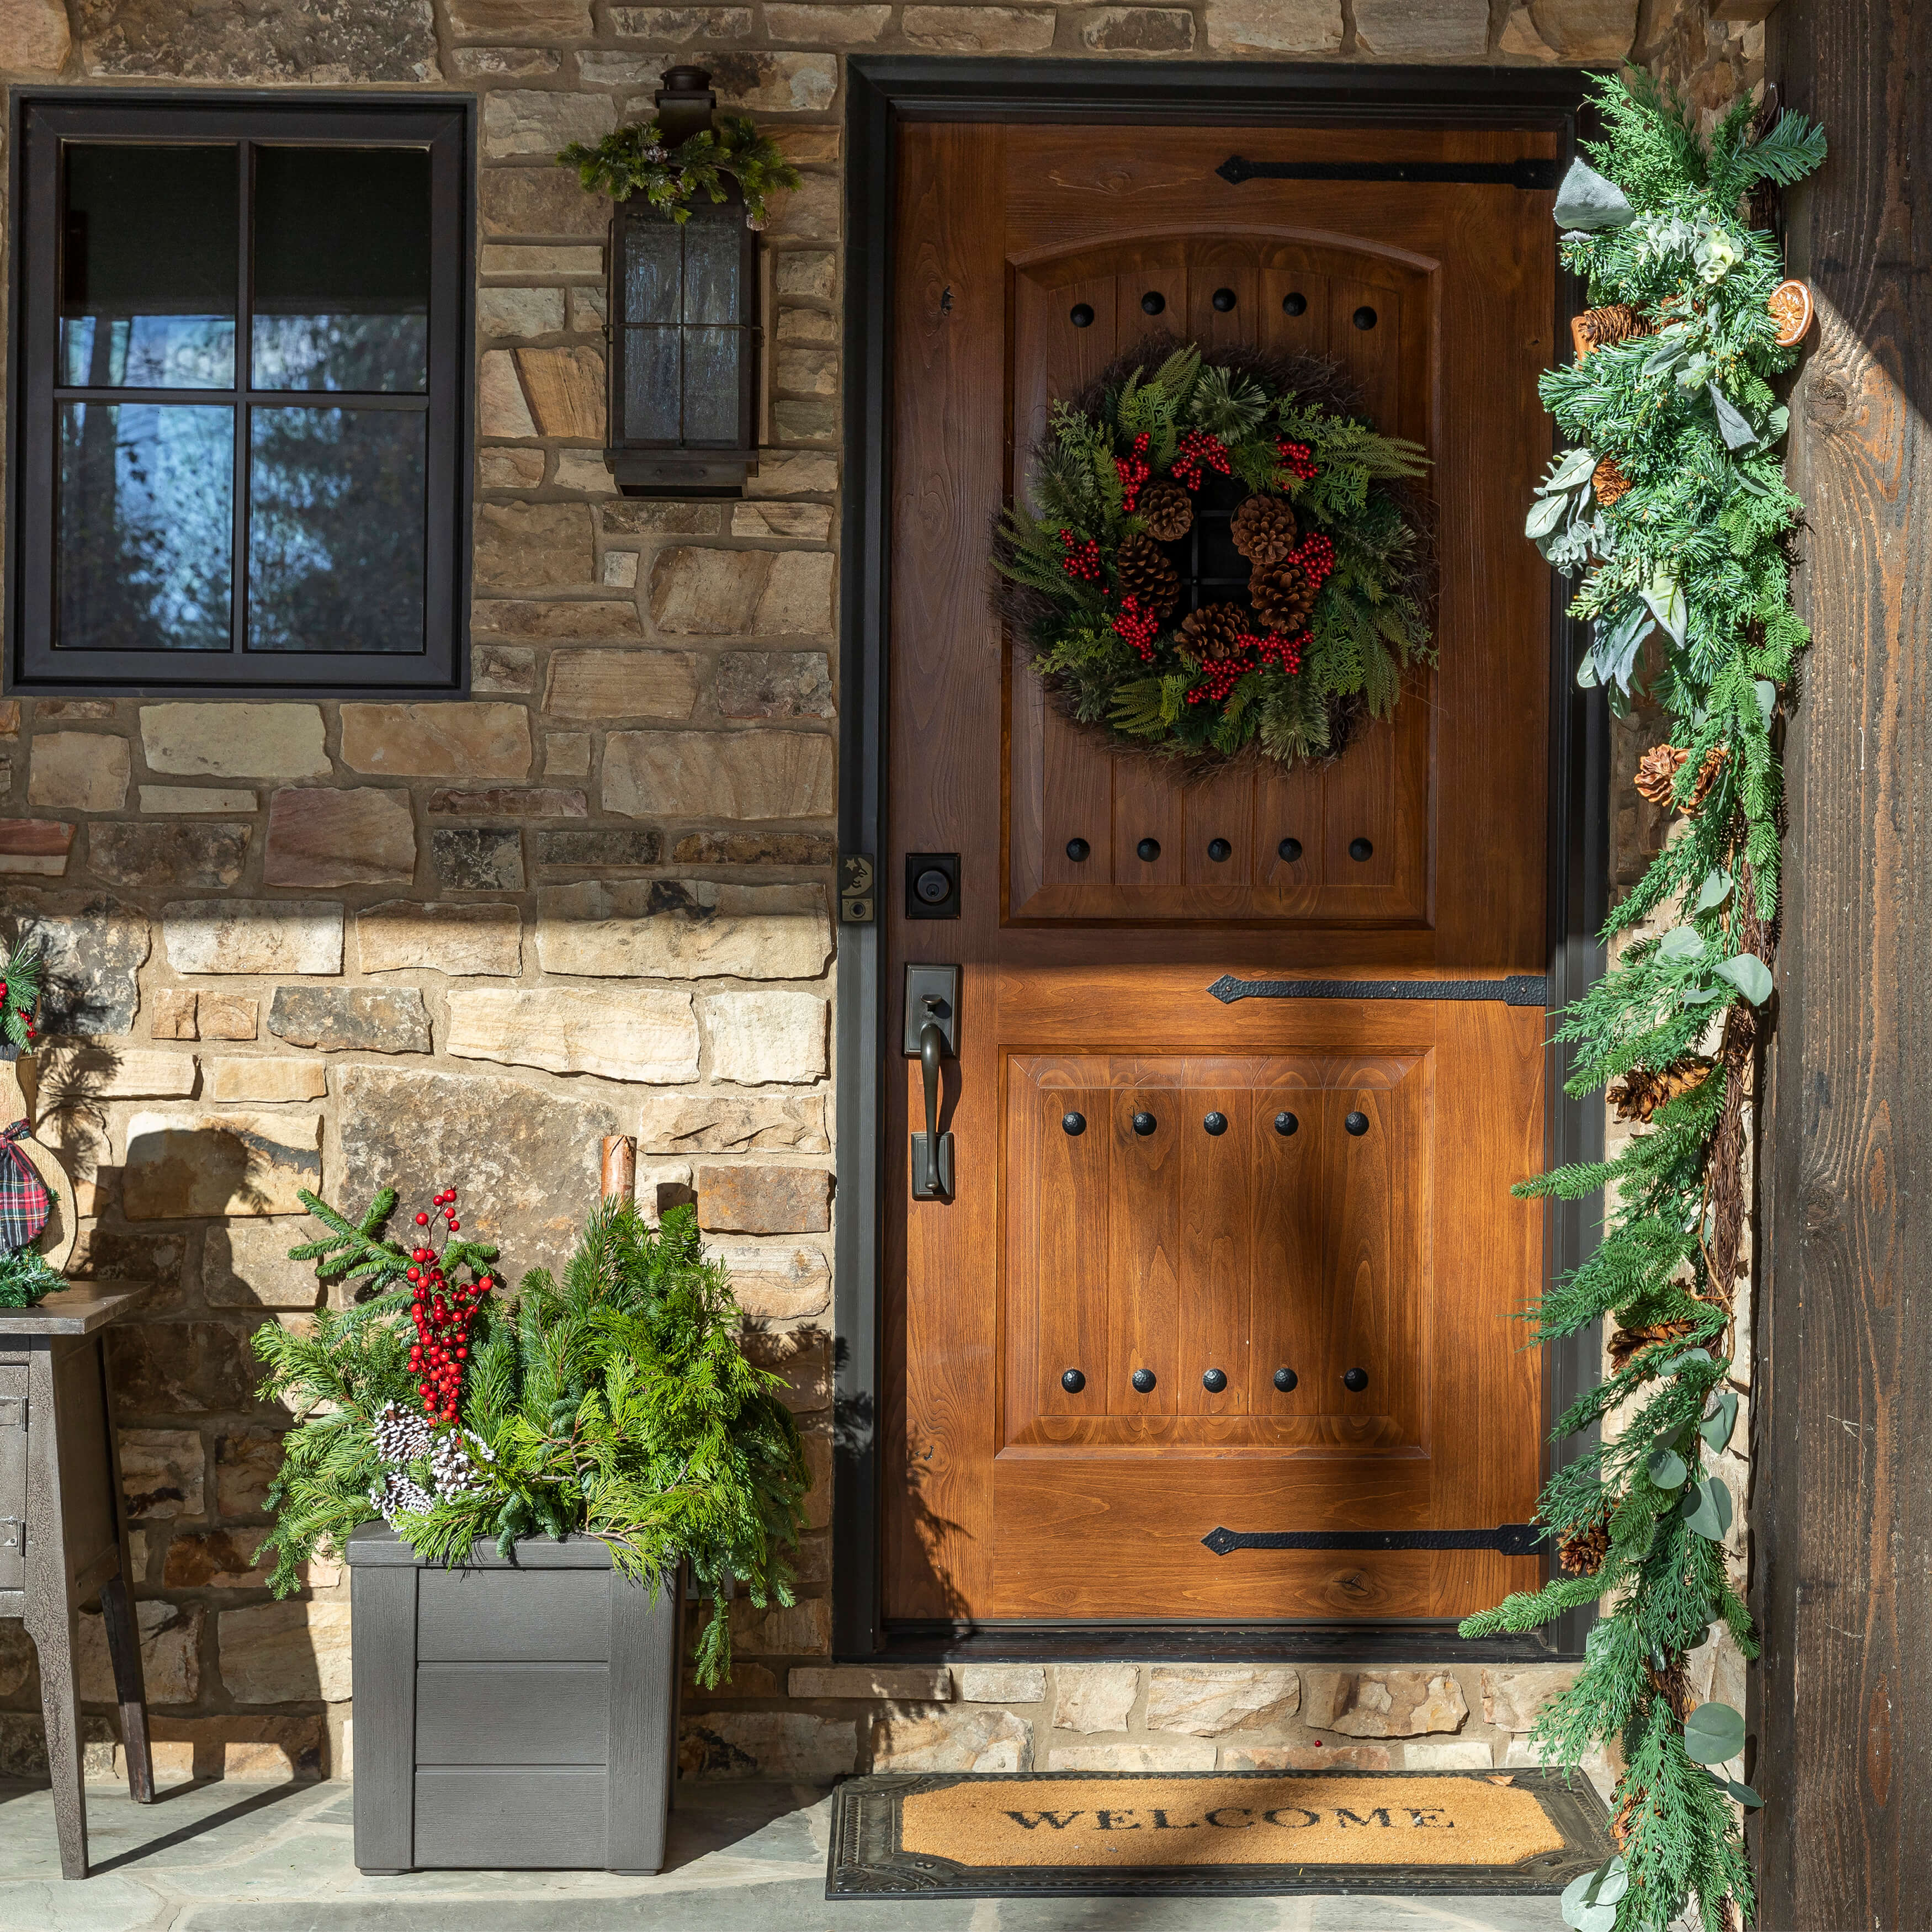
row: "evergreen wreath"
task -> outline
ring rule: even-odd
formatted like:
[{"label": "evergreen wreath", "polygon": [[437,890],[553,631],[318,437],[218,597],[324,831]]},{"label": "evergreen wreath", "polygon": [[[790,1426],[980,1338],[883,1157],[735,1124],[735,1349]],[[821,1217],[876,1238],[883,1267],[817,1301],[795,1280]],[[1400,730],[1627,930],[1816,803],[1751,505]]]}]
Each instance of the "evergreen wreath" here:
[{"label": "evergreen wreath", "polygon": [[38,951],[31,940],[18,940],[0,966],[0,1054],[10,1059],[32,1050],[37,1032],[35,1016],[43,988],[44,967]]},{"label": "evergreen wreath", "polygon": [[1543,399],[1569,439],[1538,490],[1527,528],[1554,564],[1582,579],[1571,610],[1592,626],[1579,680],[1626,704],[1646,640],[1659,638],[1661,662],[1648,688],[1671,718],[1672,740],[1645,759],[1638,788],[1684,820],[1606,926],[1606,939],[1654,914],[1675,920],[1660,937],[1640,938],[1564,1016],[1556,1037],[1576,1048],[1570,1094],[1607,1087],[1621,1118],[1642,1124],[1614,1159],[1546,1173],[1516,1192],[1579,1200],[1611,1190],[1616,1198],[1596,1252],[1529,1310],[1539,1342],[1610,1321],[1610,1373],[1558,1419],[1558,1438],[1618,1425],[1551,1478],[1538,1505],[1566,1575],[1463,1622],[1465,1636],[1532,1630],[1568,1610],[1600,1603],[1579,1678],[1540,1715],[1534,1738],[1547,1757],[1574,1765],[1594,1745],[1619,1748],[1613,1857],[1565,1893],[1564,1918],[1581,1932],[1659,1932],[1691,1910],[1706,1932],[1732,1932],[1754,1910],[1738,1810],[1761,1802],[1729,1768],[1746,1744],[1742,1714],[1690,1692],[1686,1654],[1724,1624],[1748,1658],[1757,1654],[1750,1618],[1726,1568],[1731,1492],[1708,1458],[1726,1449],[1739,1412],[1731,1340],[1744,1220],[1745,1100],[1766,1000],[1778,902],[1780,779],[1773,726],[1809,633],[1789,604],[1790,541],[1803,506],[1786,486],[1776,446],[1787,424],[1770,382],[1796,359],[1779,338],[1779,247],[1740,219],[1740,201],[1755,184],[1796,182],[1823,160],[1822,133],[1788,112],[1755,140],[1748,100],[1702,140],[1681,98],[1638,72],[1593,83],[1607,133],[1566,179],[1556,203],[1562,255],[1600,305],[1578,322],[1578,360],[1541,378]]},{"label": "evergreen wreath", "polygon": [[[1422,475],[1427,460],[1418,444],[1378,433],[1363,416],[1361,399],[1334,364],[1318,359],[1222,350],[1209,363],[1196,346],[1156,336],[1114,363],[1078,397],[1055,402],[1034,454],[1030,506],[1010,506],[994,525],[998,612],[1029,646],[1032,664],[1072,718],[1162,754],[1229,758],[1249,746],[1282,764],[1339,752],[1358,716],[1392,712],[1407,668],[1431,660],[1427,545],[1403,482]],[[1246,602],[1208,602],[1184,611],[1175,554],[1199,518],[1223,514],[1247,577]]]},{"label": "evergreen wreath", "polygon": [[575,168],[583,188],[620,202],[640,192],[651,205],[681,225],[690,219],[690,202],[700,192],[717,204],[728,198],[727,178],[736,182],[744,200],[746,226],[757,231],[766,225],[768,198],[774,191],[798,188],[802,178],[769,136],[760,133],[751,118],[721,112],[712,128],[699,130],[674,148],[666,148],[658,118],[626,124],[593,145],[573,142],[556,156],[560,164]]},{"label": "evergreen wreath", "polygon": [[[407,1248],[382,1234],[397,1197],[385,1189],[357,1222],[307,1192],[300,1198],[328,1233],[290,1252],[364,1297],[341,1313],[323,1309],[302,1333],[266,1323],[252,1339],[269,1372],[260,1392],[297,1414],[268,1502],[276,1522],[256,1556],[275,1552],[269,1587],[279,1597],[301,1588],[300,1565],[319,1551],[338,1558],[350,1532],[380,1514],[419,1556],[460,1564],[478,1541],[494,1538],[507,1557],[520,1538],[586,1534],[604,1542],[618,1570],[652,1589],[682,1561],[710,1596],[711,1610],[694,1654],[699,1682],[709,1686],[730,1670],[729,1597],[740,1586],[758,1607],[796,1600],[786,1550],[802,1532],[810,1478],[780,1378],[751,1364],[739,1346],[740,1312],[722,1266],[704,1256],[692,1208],[671,1208],[653,1231],[632,1201],[608,1200],[592,1216],[560,1280],[540,1268],[524,1275],[512,1306],[483,1286],[495,1248],[454,1240],[454,1190],[443,1190],[436,1216],[420,1210]],[[439,1218],[451,1238],[437,1250],[426,1230]],[[479,1286],[457,1309],[458,1271]]]}]

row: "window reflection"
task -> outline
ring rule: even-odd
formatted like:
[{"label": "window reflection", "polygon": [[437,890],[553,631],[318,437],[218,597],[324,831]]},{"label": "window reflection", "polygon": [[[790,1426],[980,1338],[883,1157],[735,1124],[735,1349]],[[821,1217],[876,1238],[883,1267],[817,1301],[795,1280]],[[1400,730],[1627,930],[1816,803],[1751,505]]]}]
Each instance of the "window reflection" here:
[{"label": "window reflection", "polygon": [[238,157],[235,146],[118,146],[70,142],[63,152],[65,190],[62,252],[61,380],[71,386],[175,388],[230,387],[234,379],[237,256]]},{"label": "window reflection", "polygon": [[425,416],[416,410],[259,407],[252,412],[248,542],[248,647],[258,651],[419,652],[424,649]]},{"label": "window reflection", "polygon": [[232,524],[233,413],[227,406],[66,402],[59,406],[57,647],[104,650],[226,650],[230,647]]},{"label": "window reflection", "polygon": [[424,149],[323,148],[263,146],[256,152],[252,386],[268,389],[419,393],[426,387],[430,264],[430,158]]}]

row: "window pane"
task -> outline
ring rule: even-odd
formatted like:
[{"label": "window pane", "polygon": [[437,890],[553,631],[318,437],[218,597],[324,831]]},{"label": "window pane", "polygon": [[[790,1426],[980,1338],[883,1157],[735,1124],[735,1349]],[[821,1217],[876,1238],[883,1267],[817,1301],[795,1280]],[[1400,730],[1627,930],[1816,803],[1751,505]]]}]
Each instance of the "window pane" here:
[{"label": "window pane", "polygon": [[252,386],[256,388],[422,393],[427,384],[430,242],[430,158],[425,149],[262,146],[256,150]]},{"label": "window pane", "polygon": [[250,491],[248,643],[253,650],[418,652],[424,649],[425,414],[418,410],[260,407],[252,412]]},{"label": "window pane", "polygon": [[60,455],[57,530],[57,646],[70,650],[226,650],[230,644],[230,553],[232,535],[233,418],[228,406],[69,402],[59,405]]},{"label": "window pane", "polygon": [[68,143],[64,148],[60,349],[62,382],[74,387],[226,388],[233,382],[236,301],[238,273],[237,154],[236,146]]}]

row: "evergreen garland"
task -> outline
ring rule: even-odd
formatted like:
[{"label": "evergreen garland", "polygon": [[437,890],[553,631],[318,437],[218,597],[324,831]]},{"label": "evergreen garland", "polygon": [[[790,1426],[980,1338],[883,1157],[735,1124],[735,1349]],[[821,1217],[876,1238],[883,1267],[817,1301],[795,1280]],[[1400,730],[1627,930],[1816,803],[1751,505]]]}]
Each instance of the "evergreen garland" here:
[{"label": "evergreen garland", "polygon": [[1558,196],[1564,260],[1586,278],[1602,330],[1587,356],[1542,377],[1541,395],[1572,446],[1556,457],[1530,516],[1528,530],[1557,566],[1582,578],[1572,610],[1592,625],[1580,680],[1626,704],[1642,645],[1660,633],[1663,664],[1648,688],[1671,719],[1672,747],[1647,770],[1648,795],[1675,804],[1684,820],[1606,926],[1606,938],[1654,914],[1676,918],[1660,938],[1641,940],[1564,1016],[1557,1036],[1577,1049],[1569,1091],[1579,1096],[1608,1084],[1623,1115],[1647,1122],[1612,1160],[1549,1172],[1516,1191],[1570,1200],[1614,1190],[1600,1246],[1531,1310],[1540,1342],[1610,1319],[1612,1372],[1558,1420],[1559,1437],[1614,1419],[1616,1432],[1556,1472],[1538,1504],[1569,1574],[1464,1622],[1466,1636],[1526,1630],[1600,1600],[1579,1677],[1540,1716],[1534,1737],[1546,1756],[1573,1765],[1594,1746],[1621,1747],[1612,1858],[1565,1894],[1564,1918],[1582,1932],[1660,1932],[1688,1910],[1708,1932],[1731,1932],[1754,1907],[1738,1808],[1760,1801],[1722,1768],[1744,1750],[1744,1718],[1726,1704],[1692,1705],[1684,1656],[1722,1624],[1748,1658],[1757,1651],[1748,1612],[1727,1578],[1722,1541],[1732,1516],[1729,1490],[1706,1462],[1730,1441],[1738,1406],[1728,1381],[1744,1222],[1744,1100],[1764,1003],[1778,897],[1779,782],[1773,723],[1808,632],[1790,607],[1788,541],[1802,507],[1785,484],[1777,446],[1787,423],[1770,380],[1792,363],[1768,303],[1782,268],[1774,240],[1743,225],[1738,203],[1755,182],[1793,182],[1823,159],[1822,134],[1789,112],[1754,143],[1748,100],[1702,140],[1681,98],[1635,74],[1594,83],[1607,130]]},{"label": "evergreen garland", "polygon": [[37,1032],[34,1015],[43,988],[44,964],[32,942],[23,938],[16,942],[0,968],[0,1042],[19,1053],[30,1051]]},{"label": "evergreen garland", "polygon": [[716,116],[714,127],[699,130],[674,149],[666,148],[657,118],[620,127],[594,145],[574,142],[557,154],[558,162],[575,169],[583,188],[621,202],[636,192],[680,225],[690,220],[690,202],[700,192],[716,204],[728,200],[727,177],[736,181],[743,196],[747,226],[760,230],[766,224],[769,195],[800,187],[802,177],[770,137],[760,133],[752,118],[726,113]]},{"label": "evergreen garland", "polygon": [[[1033,665],[1072,717],[1161,754],[1228,758],[1249,747],[1283,764],[1339,752],[1356,716],[1392,712],[1406,670],[1433,657],[1426,614],[1429,556],[1403,483],[1423,474],[1427,460],[1418,445],[1378,433],[1363,416],[1360,398],[1332,362],[1222,350],[1208,363],[1196,345],[1156,335],[1115,363],[1078,397],[1056,401],[1034,454],[1029,504],[1010,506],[995,523],[992,556],[1005,582],[995,602],[1013,634],[1028,640]],[[1232,536],[1250,567],[1248,600],[1178,613],[1177,574],[1156,547],[1181,540],[1196,513],[1223,488],[1277,527],[1277,549],[1246,548],[1238,513]]]},{"label": "evergreen garland", "polygon": [[[269,1370],[262,1396],[287,1402],[299,1418],[268,1500],[277,1522],[259,1553],[276,1552],[270,1588],[280,1596],[300,1587],[299,1565],[318,1551],[338,1556],[350,1531],[382,1514],[418,1555],[460,1564],[477,1541],[493,1539],[506,1556],[521,1537],[586,1534],[604,1541],[618,1569],[652,1588],[682,1560],[711,1597],[711,1612],[694,1653],[699,1681],[708,1685],[730,1670],[728,1600],[735,1583],[758,1606],[795,1600],[785,1548],[796,1543],[810,1479],[779,1378],[748,1364],[737,1343],[740,1316],[722,1267],[703,1256],[692,1208],[674,1208],[652,1231],[632,1201],[607,1201],[592,1216],[560,1280],[540,1269],[525,1275],[513,1307],[479,1302],[457,1424],[418,1433],[404,1418],[422,1419],[408,1290],[388,1286],[406,1277],[406,1250],[380,1235],[395,1199],[386,1190],[360,1221],[352,1221],[309,1193],[301,1197],[330,1233],[292,1255],[321,1261],[323,1278],[361,1282],[369,1297],[345,1312],[319,1312],[308,1333],[265,1324],[253,1344]],[[480,1264],[496,1251],[466,1244]]]},{"label": "evergreen garland", "polygon": [[66,1286],[65,1278],[52,1269],[38,1249],[30,1247],[0,1253],[0,1309],[20,1309],[35,1306],[44,1297]]}]

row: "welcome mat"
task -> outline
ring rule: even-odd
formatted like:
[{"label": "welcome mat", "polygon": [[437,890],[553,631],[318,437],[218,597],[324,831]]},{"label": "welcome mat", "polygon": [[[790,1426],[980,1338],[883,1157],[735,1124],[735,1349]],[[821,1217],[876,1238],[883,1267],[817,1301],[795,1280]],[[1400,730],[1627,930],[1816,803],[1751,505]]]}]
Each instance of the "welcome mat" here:
[{"label": "welcome mat", "polygon": [[1582,1775],[1539,1767],[1498,1772],[1247,1772],[1185,1774],[1043,1773],[878,1774],[847,1780],[836,1791],[826,1897],[935,1893],[958,1896],[1390,1892],[1556,1893],[1612,1851],[1604,1807]]}]

